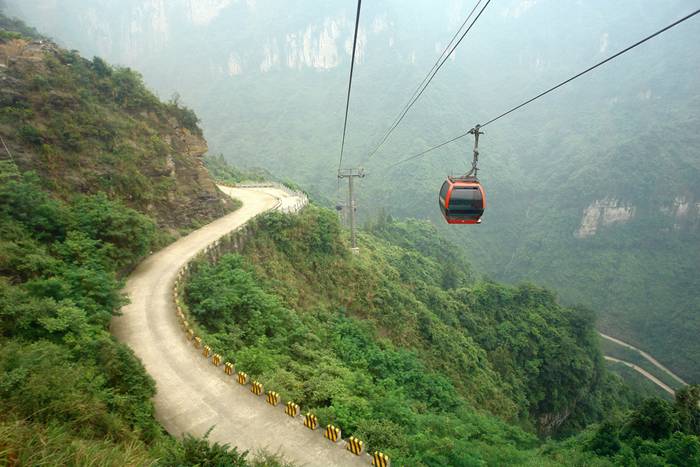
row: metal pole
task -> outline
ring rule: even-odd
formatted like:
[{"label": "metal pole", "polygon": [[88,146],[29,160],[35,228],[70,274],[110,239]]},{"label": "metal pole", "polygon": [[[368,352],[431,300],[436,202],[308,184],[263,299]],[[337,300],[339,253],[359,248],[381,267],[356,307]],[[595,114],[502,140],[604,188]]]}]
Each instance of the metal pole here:
[{"label": "metal pole", "polygon": [[353,178],[358,177],[362,178],[366,175],[361,167],[356,169],[342,169],[338,171],[338,178],[348,178],[348,196],[345,211],[349,210],[349,213],[345,212],[349,217],[351,233],[351,249],[354,253],[358,253],[356,227],[356,211],[357,207],[354,194],[354,183]]},{"label": "metal pole", "polygon": [[350,216],[351,238],[351,245],[353,249],[357,248],[356,235],[355,210],[356,210],[354,194],[353,189],[353,176],[348,177],[349,183],[350,210]]}]

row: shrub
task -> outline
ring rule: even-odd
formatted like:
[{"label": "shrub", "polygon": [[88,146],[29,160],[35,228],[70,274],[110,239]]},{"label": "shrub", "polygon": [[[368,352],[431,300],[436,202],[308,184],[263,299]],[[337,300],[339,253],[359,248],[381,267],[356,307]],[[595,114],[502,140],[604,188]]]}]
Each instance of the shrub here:
[{"label": "shrub", "polygon": [[246,460],[248,452],[239,453],[235,447],[231,448],[229,444],[210,443],[208,439],[210,432],[213,430],[210,428],[201,440],[189,434],[185,435],[181,443],[175,448],[170,450],[162,461],[164,465],[173,466],[227,467],[246,467],[248,464]]},{"label": "shrub", "polygon": [[44,143],[44,139],[38,129],[31,125],[25,124],[19,128],[18,133],[19,137],[25,142],[31,145],[39,147]]}]

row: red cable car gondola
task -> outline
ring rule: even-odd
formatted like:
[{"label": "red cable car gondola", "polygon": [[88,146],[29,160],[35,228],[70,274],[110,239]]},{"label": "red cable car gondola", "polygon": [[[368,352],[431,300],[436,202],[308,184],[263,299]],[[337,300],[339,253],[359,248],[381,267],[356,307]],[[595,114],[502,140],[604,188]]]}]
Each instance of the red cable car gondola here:
[{"label": "red cable car gondola", "polygon": [[442,186],[439,196],[439,204],[444,217],[449,224],[480,224],[485,207],[485,194],[481,185],[476,177],[465,176],[467,177],[448,177]]},{"label": "red cable car gondola", "polygon": [[480,224],[486,206],[485,193],[483,188],[477,178],[479,153],[478,148],[479,135],[484,133],[479,130],[481,125],[476,125],[470,132],[475,138],[472,167],[468,173],[460,177],[447,177],[441,188],[439,195],[439,205],[443,215],[449,224]]}]

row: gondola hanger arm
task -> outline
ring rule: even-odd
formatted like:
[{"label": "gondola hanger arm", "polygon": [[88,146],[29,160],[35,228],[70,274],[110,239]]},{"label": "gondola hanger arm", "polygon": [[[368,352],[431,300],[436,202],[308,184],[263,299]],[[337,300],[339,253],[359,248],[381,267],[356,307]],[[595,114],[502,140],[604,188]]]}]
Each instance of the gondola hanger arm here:
[{"label": "gondola hanger arm", "polygon": [[476,124],[471,130],[469,130],[468,134],[473,134],[475,139],[474,142],[473,156],[472,167],[467,176],[472,176],[477,177],[478,173],[479,150],[478,146],[479,142],[479,136],[484,134],[484,132],[480,130],[481,126],[480,124]]}]

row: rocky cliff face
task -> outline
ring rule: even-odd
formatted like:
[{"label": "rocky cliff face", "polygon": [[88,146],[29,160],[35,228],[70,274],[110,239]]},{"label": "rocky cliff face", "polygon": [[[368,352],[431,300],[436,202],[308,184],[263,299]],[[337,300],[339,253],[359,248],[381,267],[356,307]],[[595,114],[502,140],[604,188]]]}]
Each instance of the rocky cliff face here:
[{"label": "rocky cliff face", "polygon": [[[635,219],[638,208],[631,203],[614,198],[603,198],[593,202],[583,210],[580,224],[573,236],[581,239],[594,236],[603,228],[625,224]],[[670,203],[645,208],[652,211],[652,215],[661,217],[667,225],[667,229],[689,231],[696,231],[700,224],[700,203],[689,195],[678,195]]]},{"label": "rocky cliff face", "polygon": [[[230,31],[221,35],[219,41],[199,44],[210,58],[208,67],[217,74],[233,76],[253,72],[266,72],[276,69],[332,69],[348,61],[351,54],[351,42],[354,23],[352,16],[354,12],[346,9],[320,8],[317,14],[302,23],[289,23],[283,28],[278,28],[264,39],[247,37],[245,50],[241,50],[241,41],[230,40],[237,37],[236,30],[248,24],[267,23],[278,7],[269,3],[262,7],[253,0],[242,1],[226,0],[125,0],[116,8],[84,1],[67,7],[70,18],[60,24],[53,20],[59,5],[37,0],[8,0],[9,13],[27,19],[51,36],[60,38],[88,55],[95,55],[143,69],[150,57],[182,44],[181,38],[184,33],[196,37],[206,30],[209,34],[213,30]],[[359,63],[363,61],[368,40],[374,40],[391,45],[394,41],[392,26],[385,13],[364,13],[370,16],[359,32],[357,58]],[[308,9],[306,5],[288,5],[300,11]],[[214,49],[223,53],[214,54]],[[69,31],[78,30],[80,34]]]},{"label": "rocky cliff face", "polygon": [[162,227],[173,229],[185,228],[213,220],[234,207],[233,203],[218,190],[203,166],[201,158],[207,150],[207,144],[197,127],[181,118],[183,110],[174,105],[162,104],[144,88],[138,75],[128,70],[113,69],[102,62],[90,62],[49,42],[18,39],[0,41],[0,133],[21,170],[34,170],[45,180],[47,189],[64,198],[80,193],[102,191],[157,219]]},{"label": "rocky cliff face", "polygon": [[659,208],[661,214],[670,219],[673,230],[689,229],[698,229],[700,226],[700,200],[696,199],[689,195],[679,195],[674,198],[673,202],[668,205],[664,205]]},{"label": "rocky cliff face", "polygon": [[616,199],[610,199],[606,198],[604,199],[595,201],[584,210],[579,228],[574,235],[578,238],[585,238],[595,235],[599,228],[621,223],[626,223],[634,217],[635,213],[635,207],[624,203]]}]

